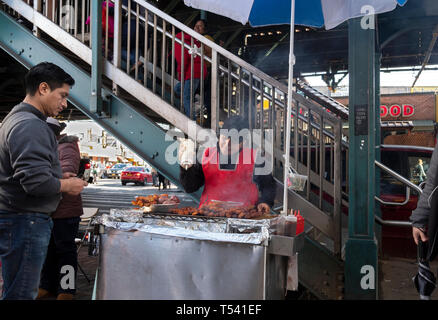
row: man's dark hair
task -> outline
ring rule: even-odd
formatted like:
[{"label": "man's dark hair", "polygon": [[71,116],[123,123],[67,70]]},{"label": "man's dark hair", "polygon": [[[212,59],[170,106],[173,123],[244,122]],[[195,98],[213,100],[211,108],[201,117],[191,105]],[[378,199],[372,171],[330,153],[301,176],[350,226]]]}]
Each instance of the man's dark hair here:
[{"label": "man's dark hair", "polygon": [[73,86],[75,82],[74,79],[61,68],[53,63],[43,62],[36,65],[29,70],[25,77],[25,84],[26,94],[34,95],[42,82],[46,82],[49,86],[51,90],[55,90],[61,87],[66,84]]}]

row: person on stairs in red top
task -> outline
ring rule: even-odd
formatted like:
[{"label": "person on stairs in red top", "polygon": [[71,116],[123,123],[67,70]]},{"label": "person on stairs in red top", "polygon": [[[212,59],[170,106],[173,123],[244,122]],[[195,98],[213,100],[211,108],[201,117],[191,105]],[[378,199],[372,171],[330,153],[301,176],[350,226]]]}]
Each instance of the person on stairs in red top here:
[{"label": "person on stairs in red top", "polygon": [[201,198],[200,205],[209,204],[212,200],[239,202],[245,205],[257,205],[259,211],[269,212],[274,203],[276,188],[272,173],[265,170],[255,170],[266,165],[260,161],[256,161],[256,150],[251,148],[244,147],[244,135],[240,135],[238,142],[227,135],[232,129],[241,130],[248,129],[247,121],[243,118],[239,116],[231,116],[225,120],[220,132],[219,141],[216,147],[205,149],[202,159],[202,163],[197,163],[188,167],[180,167],[180,181],[186,193],[195,192],[203,186],[204,186]]},{"label": "person on stairs in red top", "polygon": [[[176,41],[175,44],[174,56],[177,63],[178,82],[175,86],[175,92],[176,96],[180,96],[181,82],[184,81],[183,90],[183,105],[186,116],[192,119],[196,118],[191,113],[191,100],[199,86],[201,79],[206,80],[208,72],[207,67],[207,61],[204,61],[202,70],[201,67],[201,56],[196,52],[200,52],[201,42],[193,38],[193,46],[190,50],[185,46],[183,55],[181,52],[182,45]],[[184,41],[184,45],[192,46],[192,37],[184,32],[184,38],[181,31],[176,36],[177,39]],[[201,34],[206,31],[203,27],[204,23],[201,19],[194,25],[194,30]],[[211,56],[211,49],[207,47],[204,47],[204,53],[206,56],[210,52]],[[193,83],[193,94],[191,91],[191,83]],[[191,60],[193,54],[193,67]],[[194,112],[194,105],[192,108],[192,112]],[[192,68],[193,70],[193,79],[192,76]]]}]

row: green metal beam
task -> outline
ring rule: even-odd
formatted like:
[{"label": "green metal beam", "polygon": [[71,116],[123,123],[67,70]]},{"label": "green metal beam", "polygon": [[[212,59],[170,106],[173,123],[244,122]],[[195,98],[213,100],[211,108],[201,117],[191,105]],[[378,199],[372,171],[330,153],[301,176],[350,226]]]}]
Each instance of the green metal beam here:
[{"label": "green metal beam", "polygon": [[[377,48],[375,55],[375,120],[375,159],[381,163],[381,145],[383,142],[381,132],[380,103],[380,75],[381,57],[381,53],[380,48]],[[379,250],[379,256],[382,252],[382,228],[379,224],[375,224],[375,232]],[[381,177],[380,170],[376,170],[375,175],[375,194],[380,196],[380,187]],[[375,215],[381,218],[381,214],[380,203],[377,201],[375,201]]]},{"label": "green metal beam", "polygon": [[102,99],[101,95],[102,87],[102,41],[102,0],[96,0],[92,2],[92,28],[91,32],[92,54],[92,66],[91,75],[92,79],[91,84],[90,107],[90,111],[100,115],[102,110]]},{"label": "green metal beam", "polygon": [[349,102],[349,221],[349,237],[346,244],[345,273],[345,298],[350,299],[377,299],[377,246],[374,234],[375,190],[375,124],[376,120],[375,75],[376,71],[375,60],[375,28],[364,29],[361,25],[361,18],[350,19],[348,23],[349,33],[349,75],[350,79]]}]

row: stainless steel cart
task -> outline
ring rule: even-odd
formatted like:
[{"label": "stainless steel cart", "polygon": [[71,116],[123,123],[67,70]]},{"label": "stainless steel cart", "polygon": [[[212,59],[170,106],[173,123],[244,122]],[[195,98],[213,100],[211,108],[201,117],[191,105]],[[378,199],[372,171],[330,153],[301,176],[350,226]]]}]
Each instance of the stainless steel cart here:
[{"label": "stainless steel cart", "polygon": [[288,279],[289,287],[298,285],[297,255],[302,243],[302,238],[279,235],[279,219],[252,220],[183,216],[168,214],[153,213],[140,216],[137,210],[114,210],[108,215],[103,215],[99,222],[101,224],[99,269],[95,285],[95,299],[102,299],[284,299]]}]

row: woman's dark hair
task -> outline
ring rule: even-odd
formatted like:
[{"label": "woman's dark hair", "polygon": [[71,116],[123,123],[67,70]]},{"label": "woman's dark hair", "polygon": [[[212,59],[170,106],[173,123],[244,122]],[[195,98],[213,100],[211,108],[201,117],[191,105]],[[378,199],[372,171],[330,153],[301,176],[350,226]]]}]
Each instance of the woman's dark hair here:
[{"label": "woman's dark hair", "polygon": [[[245,117],[234,115],[236,116],[231,116],[225,119],[221,128],[222,129],[230,130],[235,129],[238,131],[246,129],[249,129],[249,125],[248,121]],[[239,143],[243,143],[245,139],[245,138],[239,135]]]},{"label": "woman's dark hair", "polygon": [[54,90],[61,87],[66,84],[73,86],[75,82],[74,79],[61,68],[53,63],[43,62],[36,65],[29,70],[25,77],[25,84],[26,94],[34,95],[42,82],[46,82],[49,86],[51,90]]},{"label": "woman's dark hair", "polygon": [[202,21],[204,24],[205,31],[209,30],[208,29],[208,25],[206,20],[204,19],[199,19],[197,20],[196,20],[193,26],[193,27],[200,21]]},{"label": "woman's dark hair", "polygon": [[249,129],[249,127],[248,120],[241,116],[230,116],[224,120],[224,122],[221,128],[222,129],[226,129],[230,130],[233,129],[240,130],[245,129]]}]

